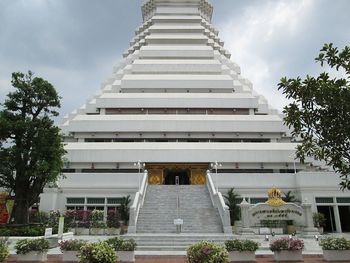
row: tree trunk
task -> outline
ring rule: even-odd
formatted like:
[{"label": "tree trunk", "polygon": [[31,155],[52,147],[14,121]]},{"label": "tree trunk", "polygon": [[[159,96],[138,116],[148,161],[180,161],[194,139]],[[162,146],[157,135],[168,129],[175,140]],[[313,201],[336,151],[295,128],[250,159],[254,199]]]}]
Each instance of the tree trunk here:
[{"label": "tree trunk", "polygon": [[29,207],[28,202],[27,200],[22,198],[20,199],[15,198],[14,215],[14,223],[17,224],[28,224],[29,222]]}]

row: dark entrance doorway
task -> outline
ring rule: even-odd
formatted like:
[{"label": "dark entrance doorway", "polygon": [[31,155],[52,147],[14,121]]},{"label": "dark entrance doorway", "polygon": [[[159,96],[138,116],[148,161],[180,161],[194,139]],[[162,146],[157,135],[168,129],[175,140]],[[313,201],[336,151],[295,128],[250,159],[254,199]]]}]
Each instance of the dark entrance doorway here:
[{"label": "dark entrance doorway", "polygon": [[342,232],[350,232],[350,206],[338,206],[339,211],[339,215],[341,224]]},{"label": "dark entrance doorway", "polygon": [[165,177],[164,184],[167,185],[177,185],[175,184],[184,185],[189,185],[190,183],[190,170],[188,169],[170,169],[172,170],[166,169],[165,172]]},{"label": "dark entrance doorway", "polygon": [[326,221],[324,228],[324,232],[333,233],[331,232],[336,232],[335,219],[334,215],[334,211],[333,206],[317,206],[317,211],[320,213],[324,214]]}]

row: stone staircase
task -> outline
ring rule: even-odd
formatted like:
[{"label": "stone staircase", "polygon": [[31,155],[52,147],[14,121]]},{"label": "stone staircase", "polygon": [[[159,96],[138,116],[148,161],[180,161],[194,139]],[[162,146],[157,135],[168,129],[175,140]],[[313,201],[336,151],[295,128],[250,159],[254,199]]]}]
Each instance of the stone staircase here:
[{"label": "stone staircase", "polygon": [[[206,185],[195,186],[193,185],[183,185],[179,186],[173,185],[149,185],[146,194],[143,206],[140,210],[136,231],[138,233],[146,233],[150,234],[163,233],[176,233],[176,227],[174,224],[174,219],[179,218],[183,219],[183,224],[181,233],[214,233],[218,234],[223,232],[221,219],[217,209],[213,207],[209,193]],[[177,196],[179,196],[179,209],[177,209]]]}]

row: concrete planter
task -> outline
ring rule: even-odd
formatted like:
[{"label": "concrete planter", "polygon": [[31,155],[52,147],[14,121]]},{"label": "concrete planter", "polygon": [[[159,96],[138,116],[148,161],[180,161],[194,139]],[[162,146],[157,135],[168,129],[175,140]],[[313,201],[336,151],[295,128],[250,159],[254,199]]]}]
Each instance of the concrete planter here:
[{"label": "concrete planter", "polygon": [[62,261],[65,262],[69,261],[70,262],[78,262],[79,260],[78,255],[77,257],[78,251],[63,251],[62,257]]},{"label": "concrete planter", "polygon": [[76,228],[76,235],[89,235],[90,233],[89,234],[89,229],[87,228]]},{"label": "concrete planter", "polygon": [[76,229],[74,228],[68,228],[68,232],[72,232],[74,236],[75,233],[76,235]]},{"label": "concrete planter", "polygon": [[118,258],[117,262],[135,262],[135,252],[133,251],[116,251],[116,252]]},{"label": "concrete planter", "polygon": [[107,228],[106,230],[106,234],[109,235],[118,235],[120,234],[120,230],[122,229],[119,228]]},{"label": "concrete planter", "polygon": [[329,261],[343,261],[350,262],[350,250],[323,250],[323,254],[324,260]]},{"label": "concrete planter", "polygon": [[232,251],[230,252],[229,253],[229,258],[230,262],[254,262],[255,260],[255,252],[249,251],[241,251],[243,252],[236,251]]},{"label": "concrete planter", "polygon": [[38,262],[42,262],[47,261],[47,252],[32,251],[25,254],[18,254],[17,256],[17,260],[18,262],[27,261]]},{"label": "concrete planter", "polygon": [[303,261],[302,252],[302,250],[293,251],[287,250],[283,250],[281,251],[275,251],[274,254],[275,261],[280,262],[288,261],[289,262],[294,262]]},{"label": "concrete planter", "polygon": [[105,231],[104,228],[91,228],[90,231],[90,235],[104,235]]}]

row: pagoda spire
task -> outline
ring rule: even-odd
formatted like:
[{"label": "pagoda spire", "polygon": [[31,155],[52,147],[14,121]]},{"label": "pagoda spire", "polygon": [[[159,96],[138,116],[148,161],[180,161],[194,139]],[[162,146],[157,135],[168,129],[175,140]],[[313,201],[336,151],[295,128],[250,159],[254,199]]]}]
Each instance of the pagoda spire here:
[{"label": "pagoda spire", "polygon": [[206,0],[143,0],[142,9],[143,20],[146,21],[153,17],[155,15],[200,15],[209,22],[211,22],[213,10],[213,6]]}]

